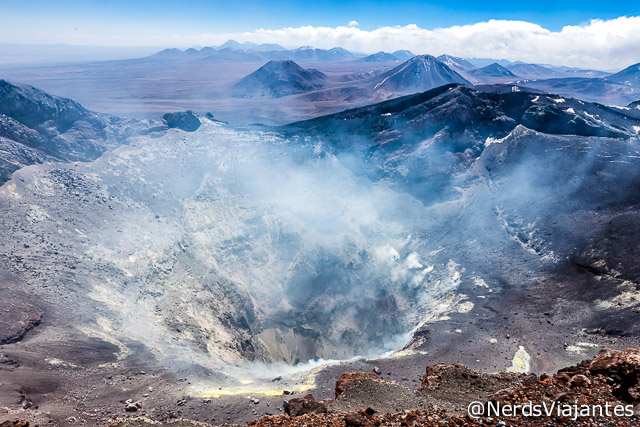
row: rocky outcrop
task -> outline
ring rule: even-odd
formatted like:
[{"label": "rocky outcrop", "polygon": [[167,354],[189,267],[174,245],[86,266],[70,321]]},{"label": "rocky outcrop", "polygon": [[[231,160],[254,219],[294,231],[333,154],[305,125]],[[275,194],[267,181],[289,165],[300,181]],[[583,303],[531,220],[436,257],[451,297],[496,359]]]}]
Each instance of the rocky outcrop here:
[{"label": "rocky outcrop", "polygon": [[[429,408],[417,408],[383,415],[362,403],[361,409],[346,411],[335,411],[330,403],[328,414],[309,414],[294,418],[287,416],[263,417],[249,424],[253,426],[289,426],[300,425],[315,426],[336,425],[345,426],[393,425],[412,426],[451,425],[506,425],[520,425],[543,426],[571,423],[554,412],[551,417],[529,417],[518,411],[514,415],[495,417],[480,415],[477,419],[467,415],[466,408],[472,401],[487,402],[499,402],[503,405],[543,404],[594,405],[623,405],[636,402],[636,386],[640,367],[640,349],[631,348],[625,351],[603,350],[594,359],[561,370],[553,376],[544,374],[540,376],[508,373],[483,373],[474,371],[461,364],[440,364],[428,366],[419,391],[428,391]],[[348,372],[341,375],[336,388],[337,401],[344,399],[365,382],[388,383],[379,379],[375,374],[363,372]],[[601,425],[605,424],[629,426],[638,425],[638,416],[628,414],[624,416],[611,417],[589,416],[580,418],[580,425]],[[467,397],[462,411],[446,409],[462,395]],[[381,397],[372,392],[370,404]],[[392,399],[397,396],[387,395],[386,399]],[[502,385],[510,385],[498,390]],[[485,393],[483,398],[478,393]]]},{"label": "rocky outcrop", "polygon": [[613,393],[619,398],[634,405],[640,403],[640,348],[630,348],[624,351],[605,349],[601,350],[589,364],[589,372],[593,375],[604,375],[613,382],[618,384]]},{"label": "rocky outcrop", "polygon": [[23,166],[51,161],[88,161],[96,159],[107,149],[122,143],[131,122],[87,110],[78,103],[70,99],[53,96],[31,86],[15,84],[0,79],[0,185],[7,181],[13,172]]},{"label": "rocky outcrop", "polygon": [[168,128],[178,128],[184,131],[189,132],[193,132],[199,128],[201,123],[198,118],[192,111],[188,110],[189,111],[182,112],[168,113],[163,115],[163,118],[167,124]]},{"label": "rocky outcrop", "polygon": [[295,417],[311,413],[327,413],[327,407],[324,403],[320,402],[316,402],[312,394],[308,394],[302,398],[296,398],[285,402],[284,407],[285,414]]},{"label": "rocky outcrop", "polygon": [[9,289],[3,290],[3,296],[0,300],[0,344],[8,344],[17,342],[24,338],[28,332],[40,324],[42,317],[42,310],[34,304],[33,299],[26,294],[22,292]]},{"label": "rocky outcrop", "polygon": [[336,399],[340,397],[345,391],[348,388],[359,382],[370,380],[379,381],[383,381],[375,373],[371,372],[344,372],[340,377],[336,384],[335,391],[335,395]]}]

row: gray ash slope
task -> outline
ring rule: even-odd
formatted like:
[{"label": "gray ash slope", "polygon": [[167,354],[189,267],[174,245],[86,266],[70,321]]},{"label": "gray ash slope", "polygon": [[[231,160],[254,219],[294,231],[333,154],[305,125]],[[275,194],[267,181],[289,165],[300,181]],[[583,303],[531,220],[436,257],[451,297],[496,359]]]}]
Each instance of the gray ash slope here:
[{"label": "gray ash slope", "polygon": [[[562,300],[576,297],[580,304],[582,327],[601,333],[625,330],[624,334],[638,337],[638,315],[633,310],[640,273],[632,260],[640,256],[636,240],[640,232],[637,222],[640,205],[638,162],[640,125],[637,119],[619,109],[556,96],[527,93],[484,93],[462,86],[446,86],[426,92],[281,128],[286,135],[312,135],[348,163],[354,151],[367,158],[367,168],[357,170],[377,182],[391,182],[394,187],[408,192],[440,214],[448,201],[456,213],[441,217],[443,230],[430,230],[443,247],[455,246],[467,270],[483,271],[482,265],[493,265],[492,281],[508,288],[511,296],[535,293],[545,287],[547,306],[573,312]],[[563,290],[547,290],[548,283],[563,283]],[[486,292],[486,289],[469,286],[469,293]],[[592,277],[575,276],[575,271],[585,271]],[[519,250],[509,245],[507,241],[520,245]]]},{"label": "gray ash slope", "polygon": [[14,171],[23,166],[48,161],[87,161],[96,159],[108,149],[120,144],[128,132],[127,128],[133,126],[131,122],[111,116],[95,113],[84,108],[75,101],[50,95],[31,86],[14,84],[0,79],[0,183],[6,182]]}]

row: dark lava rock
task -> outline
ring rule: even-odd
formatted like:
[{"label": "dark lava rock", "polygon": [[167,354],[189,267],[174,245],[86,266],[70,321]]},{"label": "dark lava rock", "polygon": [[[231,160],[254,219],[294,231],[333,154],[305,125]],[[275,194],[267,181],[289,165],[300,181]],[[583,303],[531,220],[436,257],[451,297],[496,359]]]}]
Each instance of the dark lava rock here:
[{"label": "dark lava rock", "polygon": [[131,403],[125,406],[125,411],[128,412],[135,412],[139,409],[138,408],[136,405]]},{"label": "dark lava rock", "polygon": [[284,407],[285,413],[293,417],[295,417],[311,413],[317,413],[322,414],[327,413],[327,408],[325,404],[321,402],[316,402],[312,394],[308,394],[302,398],[291,399],[291,400],[285,402]]},{"label": "dark lava rock", "polygon": [[163,119],[166,121],[168,128],[178,128],[187,132],[193,132],[200,127],[200,121],[196,115],[190,110],[183,112],[168,113],[163,115]]}]

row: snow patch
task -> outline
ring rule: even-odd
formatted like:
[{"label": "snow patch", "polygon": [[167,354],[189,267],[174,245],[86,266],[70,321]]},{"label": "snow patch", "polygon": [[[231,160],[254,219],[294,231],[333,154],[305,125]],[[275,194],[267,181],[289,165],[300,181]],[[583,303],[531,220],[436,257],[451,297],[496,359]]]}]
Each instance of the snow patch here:
[{"label": "snow patch", "polygon": [[487,147],[491,145],[492,144],[497,144],[502,143],[506,140],[511,136],[511,133],[506,136],[502,138],[496,139],[498,138],[487,137],[485,141],[485,147]]}]

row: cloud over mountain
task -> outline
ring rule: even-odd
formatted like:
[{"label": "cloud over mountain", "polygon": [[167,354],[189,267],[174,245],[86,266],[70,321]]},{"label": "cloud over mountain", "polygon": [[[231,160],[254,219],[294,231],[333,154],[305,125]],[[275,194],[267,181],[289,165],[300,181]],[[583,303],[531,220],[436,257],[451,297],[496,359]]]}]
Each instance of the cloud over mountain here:
[{"label": "cloud over mountain", "polygon": [[473,24],[431,29],[425,29],[415,25],[383,27],[370,31],[351,26],[323,27],[306,26],[277,29],[259,29],[252,32],[218,35],[203,35],[173,39],[174,44],[177,40],[183,40],[184,44],[221,42],[231,37],[238,40],[265,43],[278,43],[286,46],[311,45],[322,48],[340,46],[350,50],[370,53],[406,49],[419,54],[428,53],[434,55],[447,54],[464,57],[488,57],[531,62],[608,69],[625,67],[637,62],[639,58],[637,48],[640,44],[640,15],[607,20],[595,19],[583,24],[565,26],[559,31],[552,31],[537,24],[523,21],[493,20]]}]

